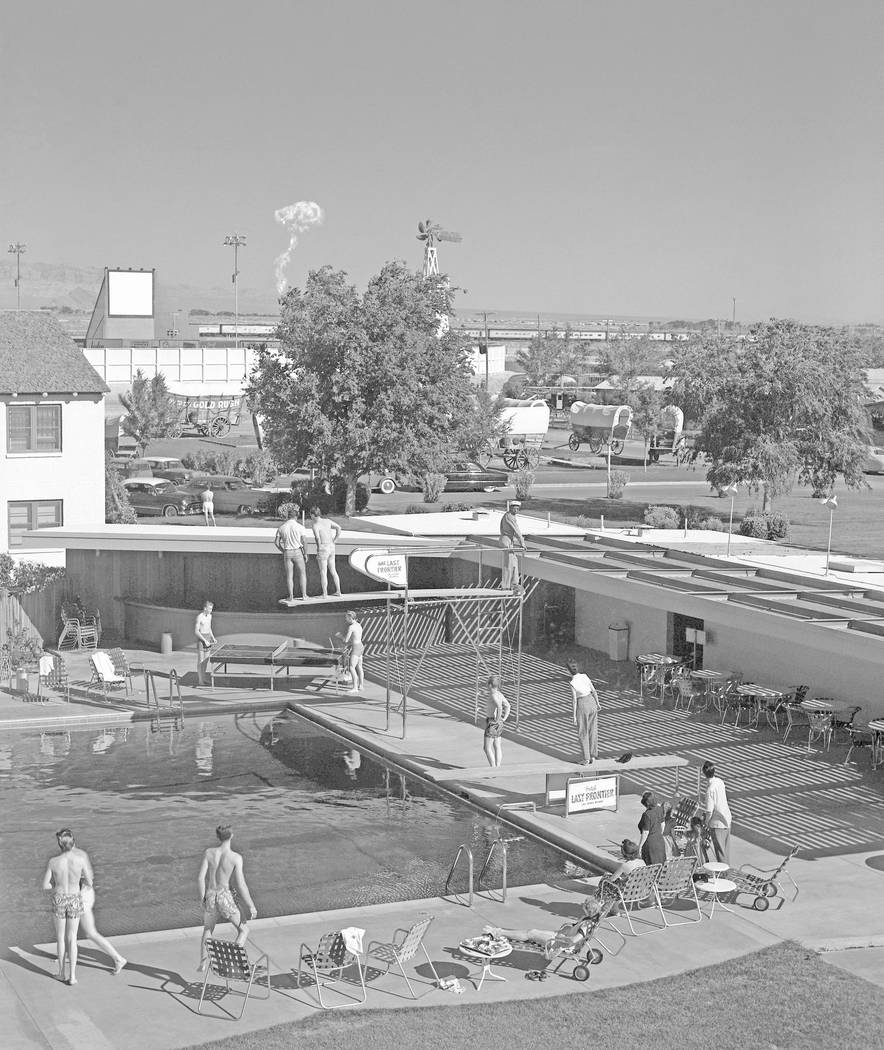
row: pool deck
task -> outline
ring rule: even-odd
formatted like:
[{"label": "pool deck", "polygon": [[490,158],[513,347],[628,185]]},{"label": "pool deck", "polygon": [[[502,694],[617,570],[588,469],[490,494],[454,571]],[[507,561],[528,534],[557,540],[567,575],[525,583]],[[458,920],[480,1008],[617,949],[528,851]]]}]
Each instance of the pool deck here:
[{"label": "pool deck", "polygon": [[[204,1016],[195,1013],[202,981],[197,974],[199,929],[176,929],[113,939],[131,963],[118,977],[111,977],[100,954],[83,941],[78,986],[72,989],[52,979],[54,944],[13,946],[0,963],[0,1002],[12,1048],[64,1050],[176,1048],[314,1015],[313,987],[297,989],[292,975],[301,942],[314,945],[321,933],[353,925],[366,929],[366,939],[388,939],[395,928],[410,925],[424,910],[436,915],[427,937],[428,952],[440,976],[459,976],[466,990],[462,996],[424,984],[418,988],[419,1006],[530,999],[648,981],[729,959],[789,938],[826,953],[826,960],[866,979],[884,985],[884,923],[880,910],[882,872],[865,864],[871,854],[854,852],[791,862],[790,870],[801,889],[795,901],[762,913],[737,903],[732,914],[716,909],[714,918],[638,939],[601,931],[611,950],[585,985],[557,975],[544,982],[525,981],[524,972],[541,964],[539,955],[518,952],[494,966],[508,981],[485,983],[480,992],[465,978],[477,968],[457,953],[457,944],[489,923],[513,927],[554,928],[577,914],[587,886],[581,878],[563,879],[556,885],[511,888],[506,905],[484,889],[470,909],[455,901],[437,899],[257,920],[252,926],[251,949],[270,955],[271,999],[250,1002],[241,1021],[234,1020],[241,1001],[234,995],[206,1004]],[[367,751],[424,774],[455,793],[465,792],[492,809],[505,802],[536,803],[535,826],[572,842],[575,850],[609,865],[609,850],[625,836],[634,837],[638,809],[636,796],[622,795],[619,811],[565,817],[560,810],[542,808],[543,769],[572,768],[531,746],[529,727],[517,741],[505,740],[503,773],[490,777],[480,768],[482,733],[472,722],[410,699],[406,739],[395,716],[387,731],[384,690],[370,682],[361,698],[317,686],[315,668],[277,691],[219,686],[214,692],[183,687],[185,714],[253,709],[278,710],[288,704]],[[72,702],[26,703],[0,690],[0,729],[59,724],[90,724],[150,716],[143,706],[143,687],[138,705],[87,697],[84,653],[72,657]],[[370,971],[367,1008],[414,1006],[401,977]],[[782,858],[738,837],[731,848],[738,860],[770,869]],[[156,666],[192,666],[193,654],[133,653],[132,660]],[[422,981],[433,978],[422,956],[408,969]],[[516,822],[533,816],[522,808],[508,816]]]}]

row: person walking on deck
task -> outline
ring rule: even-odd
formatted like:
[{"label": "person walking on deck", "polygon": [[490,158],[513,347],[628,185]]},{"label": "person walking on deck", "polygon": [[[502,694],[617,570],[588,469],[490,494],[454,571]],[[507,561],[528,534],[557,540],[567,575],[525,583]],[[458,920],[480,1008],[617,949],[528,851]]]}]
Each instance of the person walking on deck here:
[{"label": "person walking on deck", "polygon": [[571,676],[570,683],[572,694],[572,713],[582,751],[583,763],[588,765],[598,758],[598,716],[600,704],[597,692],[590,678],[580,670],[578,664],[572,661],[566,665]]}]

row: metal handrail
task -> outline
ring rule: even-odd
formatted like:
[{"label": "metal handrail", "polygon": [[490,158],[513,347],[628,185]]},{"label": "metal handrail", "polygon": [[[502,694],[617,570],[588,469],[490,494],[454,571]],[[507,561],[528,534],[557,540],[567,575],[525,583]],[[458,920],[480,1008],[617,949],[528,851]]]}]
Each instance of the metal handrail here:
[{"label": "metal handrail", "polygon": [[173,668],[168,671],[162,671],[146,668],[144,670],[146,695],[148,708],[151,708],[151,695],[153,699],[153,703],[159,715],[160,709],[155,678],[167,678],[169,682],[168,706],[170,710],[174,709],[176,696],[177,700],[178,717],[183,721],[184,715],[183,700],[180,689],[180,681],[177,671]]},{"label": "metal handrail", "polygon": [[[445,888],[445,896],[449,895],[450,883],[458,863],[462,855],[466,854],[468,865],[468,902],[466,906],[472,907],[473,903],[474,883],[474,861],[473,852],[467,843],[460,844],[446,879]],[[456,893],[453,895],[455,900],[461,904],[460,895]]]},{"label": "metal handrail", "polygon": [[492,842],[476,883],[478,889],[481,887],[483,879],[489,866],[496,847],[500,846],[502,850],[502,881],[501,902],[506,904],[507,896],[507,852],[509,844],[515,842],[523,840],[523,836],[515,836],[508,839],[502,837]]}]

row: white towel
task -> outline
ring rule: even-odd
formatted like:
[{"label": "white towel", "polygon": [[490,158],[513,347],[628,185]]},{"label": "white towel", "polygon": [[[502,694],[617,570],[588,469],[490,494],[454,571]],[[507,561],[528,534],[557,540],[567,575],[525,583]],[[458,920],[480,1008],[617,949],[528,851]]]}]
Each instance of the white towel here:
[{"label": "white towel", "polygon": [[342,928],[340,932],[346,948],[349,952],[360,955],[363,951],[363,938],[365,934],[365,930],[360,928],[352,927]]},{"label": "white towel", "polygon": [[54,665],[53,656],[44,653],[39,660],[39,675],[42,677],[46,677],[52,673]]}]

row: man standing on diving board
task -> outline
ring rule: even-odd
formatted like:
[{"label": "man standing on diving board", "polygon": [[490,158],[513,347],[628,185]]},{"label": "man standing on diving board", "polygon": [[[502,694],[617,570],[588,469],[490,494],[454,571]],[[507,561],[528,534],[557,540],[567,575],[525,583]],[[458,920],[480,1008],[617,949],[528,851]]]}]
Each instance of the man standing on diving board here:
[{"label": "man standing on diving board", "polygon": [[288,509],[287,520],[276,530],[274,543],[283,556],[289,598],[280,600],[284,603],[294,602],[293,583],[294,570],[297,569],[302,600],[307,597],[305,554],[305,545],[306,531],[297,520],[300,507],[293,503]]}]

